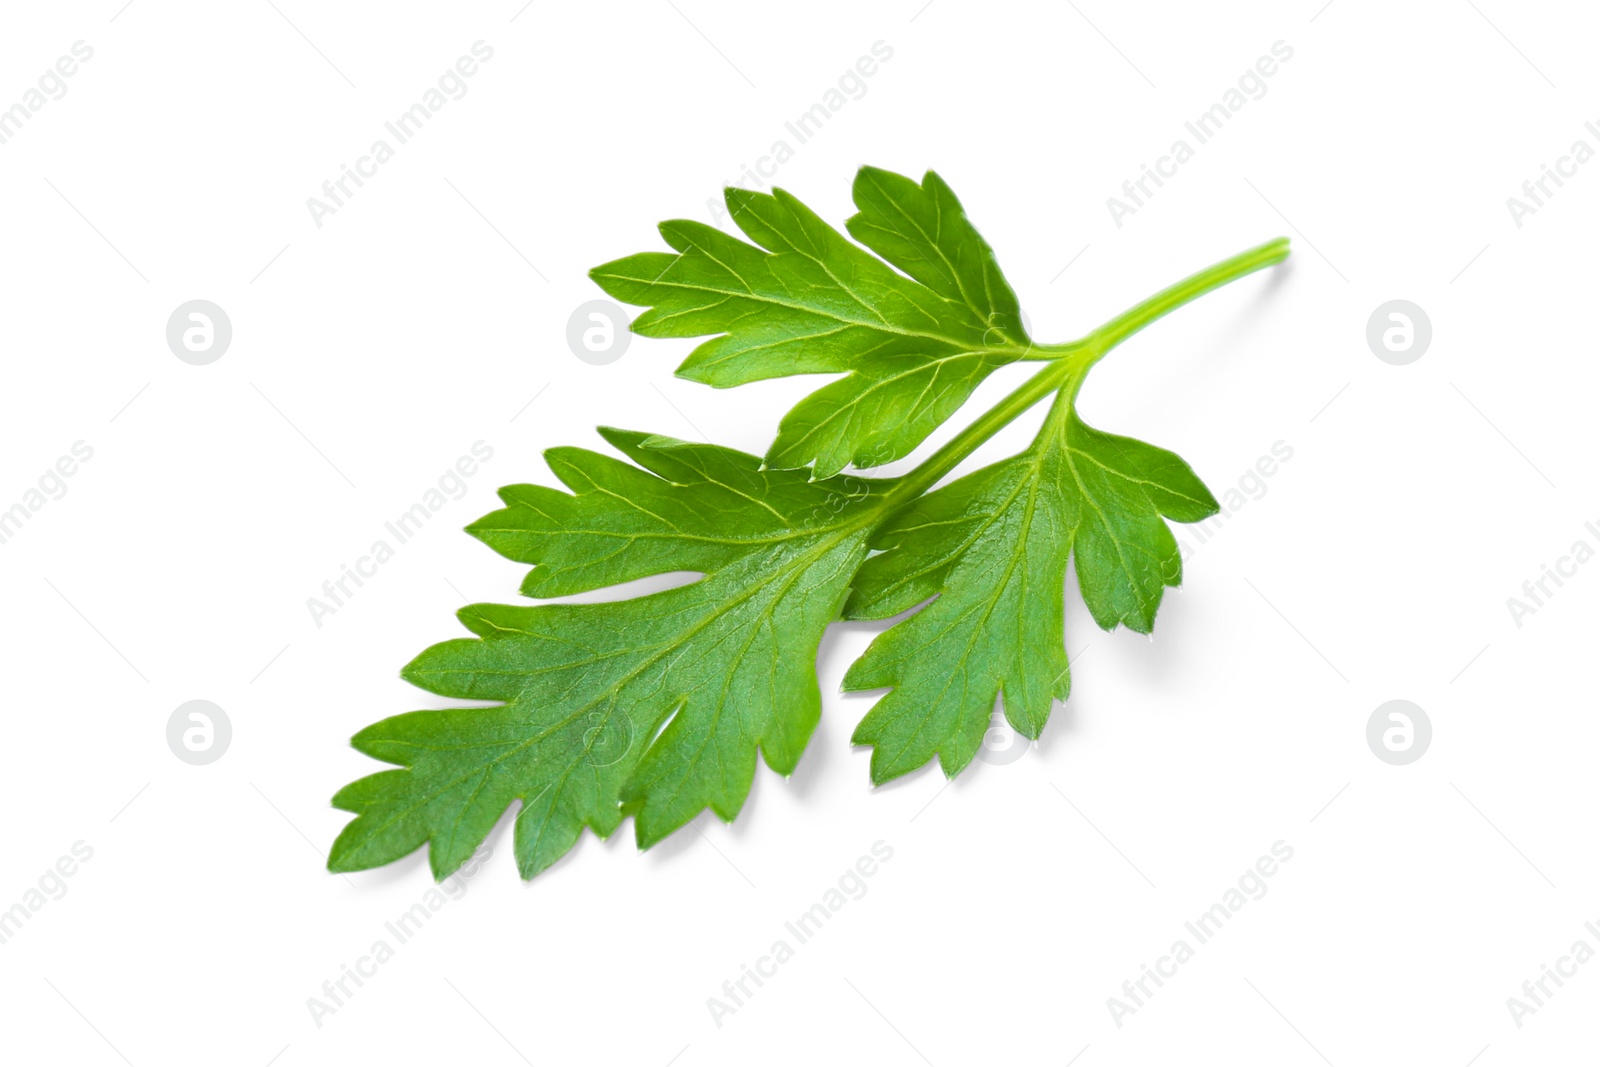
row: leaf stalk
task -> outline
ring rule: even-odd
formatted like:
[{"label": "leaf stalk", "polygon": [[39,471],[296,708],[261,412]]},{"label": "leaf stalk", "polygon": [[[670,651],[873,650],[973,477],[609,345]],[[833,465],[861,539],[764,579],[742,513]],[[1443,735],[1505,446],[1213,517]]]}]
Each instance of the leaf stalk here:
[{"label": "leaf stalk", "polygon": [[1280,237],[1222,260],[1164,289],[1104,323],[1079,340],[1053,345],[1038,345],[1033,349],[1049,360],[1046,366],[957,434],[892,486],[885,502],[892,507],[906,503],[923,494],[996,433],[1045,397],[1063,391],[1069,407],[1090,368],[1119,344],[1167,314],[1220,287],[1285,260],[1291,251],[1288,238]]}]

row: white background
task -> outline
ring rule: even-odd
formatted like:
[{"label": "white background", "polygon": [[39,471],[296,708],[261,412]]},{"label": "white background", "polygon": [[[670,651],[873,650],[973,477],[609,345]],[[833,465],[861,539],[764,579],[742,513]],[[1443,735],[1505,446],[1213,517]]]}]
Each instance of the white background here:
[{"label": "white background", "polygon": [[[1585,567],[1518,628],[1505,603],[1600,519],[1593,479],[1595,230],[1600,164],[1585,167],[1519,229],[1505,202],[1600,119],[1592,10],[1504,1],[1148,4],[856,3],[365,4],[104,2],[10,7],[0,43],[0,106],[10,106],[79,39],[95,54],[0,152],[5,389],[0,508],[11,506],[79,439],[94,455],[0,552],[7,685],[0,910],[18,902],[78,840],[94,854],[0,951],[5,1059],[105,1064],[412,1062],[693,1064],[859,1062],[1434,1064],[1572,1062],[1593,1052],[1600,963],[1586,965],[1518,1028],[1505,1003],[1600,921],[1592,658],[1600,566]],[[1220,496],[1281,440],[1294,454],[1190,561],[1152,640],[1096,631],[1079,603],[1067,612],[1074,694],[1020,761],[976,763],[950,787],[933,767],[875,792],[849,733],[874,698],[834,693],[876,626],[835,626],[823,646],[824,720],[793,780],[762,770],[735,826],[703,818],[643,857],[627,826],[524,885],[502,821],[484,870],[319,1027],[307,1005],[431,887],[423,856],[345,879],[324,872],[324,852],[348,817],[328,797],[379,766],[346,744],[369,721],[439,703],[396,677],[425,645],[460,633],[451,613],[465,601],[512,600],[523,570],[460,532],[507,482],[547,480],[543,448],[588,443],[598,422],[764,450],[781,413],[812,385],[784,380],[721,393],[671,376],[693,343],[636,338],[618,363],[592,367],[568,351],[564,332],[594,264],[659,244],[657,220],[709,216],[705,205],[881,39],[894,54],[775,179],[838,225],[858,164],[944,175],[995,248],[1040,340],[1067,340],[1192,270],[1282,232],[1295,240],[1290,263],[1204,299],[1133,339],[1096,369],[1081,398],[1089,422],[1180,451]],[[319,629],[305,604],[480,439],[495,455],[431,524]],[[467,87],[320,229],[305,205],[479,39],[495,50]],[[1105,203],[1281,39],[1294,57],[1145,207],[1116,227]],[[894,855],[816,938],[719,1028],[706,1004],[880,839]],[[1115,1024],[1107,1004],[1280,839],[1294,858],[1139,1011]],[[218,302],[233,321],[232,347],[209,367],[180,363],[164,341],[168,314],[195,297]],[[1420,762],[1390,767],[1366,747],[1367,717],[1395,697],[1425,708],[1435,737]],[[1400,297],[1427,310],[1434,341],[1411,366],[1381,363],[1364,340],[1372,309]],[[180,763],[164,740],[172,709],[198,697],[226,709],[233,743],[208,767]],[[994,375],[958,424],[1022,380],[1019,366]],[[1038,411],[989,443],[980,460],[1023,445]]]}]

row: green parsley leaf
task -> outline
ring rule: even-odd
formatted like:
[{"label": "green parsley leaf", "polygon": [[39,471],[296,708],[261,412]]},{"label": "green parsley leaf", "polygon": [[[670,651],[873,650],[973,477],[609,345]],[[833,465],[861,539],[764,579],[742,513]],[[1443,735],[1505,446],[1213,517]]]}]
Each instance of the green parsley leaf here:
[{"label": "green parsley leaf", "polygon": [[[846,674],[845,689],[889,689],[858,726],[853,740],[873,747],[870,776],[878,784],[937,760],[952,777],[975,756],[997,700],[1017,731],[1033,739],[1069,686],[1063,615],[1068,564],[1096,624],[1150,632],[1165,589],[1179,584],[1182,563],[1168,521],[1197,522],[1218,510],[1214,497],[1176,454],[1086,426],[1073,405],[1088,370],[1121,341],[1202,294],[1286,258],[1283,238],[1236,255],[1161,291],[1072,343],[1037,346],[1025,334],[1015,295],[950,189],[930,171],[921,183],[871,167],[857,174],[849,241],[788,194],[726,190],[731,215],[753,245],[696,222],[664,222],[660,230],[675,253],[640,253],[594,269],[592,276],[612,297],[648,307],[632,328],[651,337],[705,337],[678,373],[720,387],[793,374],[841,374],[785,416],[765,461],[727,448],[605,428],[601,435],[632,463],[578,448],[552,448],[546,460],[567,491],[524,484],[501,489],[504,506],[467,529],[505,557],[532,565],[521,592],[546,599],[610,589],[638,579],[687,572],[699,578],[652,594],[601,602],[468,606],[457,614],[472,635],[427,648],[401,674],[429,693],[490,704],[413,712],[386,719],[355,735],[355,748],[394,766],[345,786],[333,804],[356,815],[335,841],[328,867],[346,872],[388,863],[426,844],[436,878],[458,869],[515,802],[514,853],[526,878],[566,855],[587,827],[605,838],[632,814],[639,846],[651,846],[708,808],[730,822],[745,803],[759,757],[784,776],[794,770],[821,716],[815,652],[830,621],[908,616],[881,633]],[[996,368],[1024,359],[1045,362],[1037,373],[897,480],[839,476],[844,466],[873,467],[911,452]],[[1002,427],[1049,396],[1054,405],[1028,450],[933,489]]]},{"label": "green parsley leaf", "polygon": [[804,471],[761,470],[758,458],[728,449],[615,430],[601,433],[638,466],[582,449],[560,448],[546,453],[551,468],[572,493],[526,484],[501,490],[506,507],[474,523],[468,530],[508,558],[535,565],[522,588],[540,596],[566,595],[672,571],[702,571],[701,580],[649,595],[613,602],[515,607],[481,604],[462,609],[458,618],[477,637],[447,641],[427,649],[401,672],[407,680],[436,695],[500,702],[495,706],[422,711],[391,717],[360,732],[351,742],[359,751],[402,767],[361,778],[334,797],[335,806],[357,814],[334,843],[329,868],[343,872],[385,864],[429,843],[431,870],[441,879],[465,861],[513,801],[522,801],[513,838],[520,872],[530,878],[569,851],[585,825],[604,838],[632,811],[639,845],[647,848],[707,808],[732,821],[748,795],[759,749],[769,767],[785,776],[793,771],[821,713],[814,655],[825,628],[837,615],[878,514],[884,484],[851,477],[811,483]]},{"label": "green parsley leaf", "polygon": [[730,215],[754,246],[697,221],[662,222],[659,232],[676,253],[643,252],[595,268],[590,275],[613,298],[651,308],[634,319],[633,331],[651,337],[717,336],[698,346],[679,368],[679,376],[720,387],[797,374],[845,373],[800,402],[784,419],[766,460],[770,466],[790,468],[812,464],[816,478],[829,477],[851,463],[862,469],[906,456],[962,404],[988,374],[1033,352],[1013,292],[950,188],[931,170],[921,183],[871,167],[860,169],[852,190],[859,212],[846,223],[851,234],[882,260],[853,244],[781,188],[768,195],[730,187],[724,191]]},{"label": "green parsley leaf", "polygon": [[1165,588],[1181,582],[1179,547],[1162,517],[1192,523],[1217,512],[1217,502],[1185,462],[1169,451],[1090,428],[1074,412],[1071,390],[1063,390],[1037,439],[1024,453],[985,467],[920,498],[875,530],[870,547],[883,550],[860,567],[845,618],[886,619],[933,597],[928,606],[879,635],[846,674],[845,690],[893,689],[860,722],[852,741],[873,747],[871,778],[878,784],[918,768],[937,756],[946,775],[953,777],[977,754],[998,695],[1011,726],[1027,738],[1038,738],[1055,700],[1066,700],[1069,686],[1063,615],[1064,583],[1069,554],[1075,563],[1078,587],[1098,626],[1150,633]]}]

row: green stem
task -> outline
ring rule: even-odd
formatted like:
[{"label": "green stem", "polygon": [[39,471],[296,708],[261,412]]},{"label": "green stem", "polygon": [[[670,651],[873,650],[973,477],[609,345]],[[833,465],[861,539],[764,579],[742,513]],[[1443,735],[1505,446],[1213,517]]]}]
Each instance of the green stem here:
[{"label": "green stem", "polygon": [[1280,237],[1217,263],[1163,290],[1106,323],[1090,334],[1086,339],[1101,348],[1101,355],[1141,329],[1172,311],[1213,290],[1256,271],[1283,261],[1289,254],[1289,239]]},{"label": "green stem", "polygon": [[1069,406],[1090,368],[1116,346],[1157,319],[1215,289],[1284,260],[1289,254],[1289,239],[1280,237],[1217,263],[1161,291],[1100,326],[1078,341],[1036,347],[1039,352],[1051,353],[1049,364],[948,441],[918,466],[896,482],[886,501],[891,507],[907,502],[929,489],[994,434],[1045,397],[1064,389]]}]

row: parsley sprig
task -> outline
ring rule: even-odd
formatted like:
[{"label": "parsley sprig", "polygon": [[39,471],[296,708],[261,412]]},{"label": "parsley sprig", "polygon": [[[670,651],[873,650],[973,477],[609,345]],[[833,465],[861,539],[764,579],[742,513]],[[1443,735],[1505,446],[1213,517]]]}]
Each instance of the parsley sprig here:
[{"label": "parsley sprig", "polygon": [[[1181,582],[1181,561],[1168,521],[1196,522],[1216,512],[1216,499],[1176,453],[1087,426],[1075,408],[1088,371],[1123,340],[1202,294],[1285,259],[1289,242],[1280,238],[1222,261],[1154,295],[1074,342],[1040,345],[1027,336],[1015,294],[950,188],[932,171],[920,182],[870,167],[857,174],[847,239],[789,194],[727,189],[728,208],[748,243],[695,221],[666,221],[659,229],[672,252],[641,252],[593,269],[591,276],[611,297],[647,307],[632,328],[647,337],[704,337],[677,373],[720,388],[794,374],[839,374],[788,412],[766,456],[606,427],[600,435],[623,459],[577,447],[545,453],[564,490],[522,484],[501,489],[502,507],[467,528],[498,553],[531,567],[521,592],[550,599],[670,572],[699,572],[699,581],[643,596],[594,604],[470,605],[457,614],[471,635],[430,646],[401,675],[438,696],[494,701],[493,706],[426,710],[386,718],[355,735],[353,746],[392,767],[352,782],[333,801],[355,815],[332,846],[329,869],[346,872],[386,864],[426,844],[438,879],[462,865],[508,807],[519,801],[513,845],[521,875],[531,877],[567,853],[587,828],[606,838],[631,814],[639,847],[648,848],[708,808],[730,822],[745,803],[759,758],[782,776],[793,772],[822,714],[815,658],[825,628],[836,619],[884,619],[923,606],[881,633],[844,677],[847,690],[887,690],[855,730],[854,742],[872,746],[871,776],[878,784],[937,760],[952,777],[975,756],[997,698],[1016,731],[1034,739],[1070,686],[1062,625],[1068,564],[1096,624],[1150,632],[1164,590]],[[907,456],[954,413],[987,375],[1019,361],[1044,366],[898,479],[849,475]],[[1000,429],[1046,398],[1052,403],[1037,436],[1024,452],[939,484]]]}]

